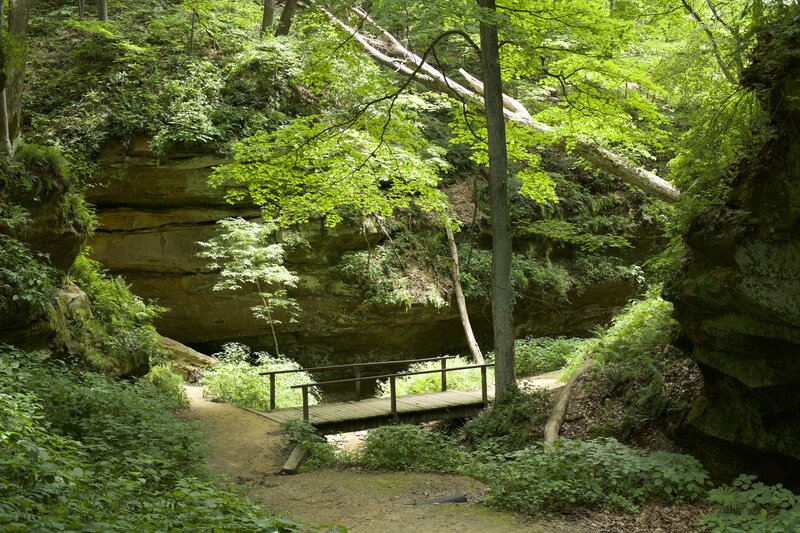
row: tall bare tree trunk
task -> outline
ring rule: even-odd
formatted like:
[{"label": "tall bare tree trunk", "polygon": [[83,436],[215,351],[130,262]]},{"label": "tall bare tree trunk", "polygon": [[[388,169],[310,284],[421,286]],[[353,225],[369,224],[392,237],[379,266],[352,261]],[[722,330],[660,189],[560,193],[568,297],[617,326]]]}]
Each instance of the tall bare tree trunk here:
[{"label": "tall bare tree trunk", "polygon": [[84,20],[85,16],[85,0],[78,0],[79,14],[79,16],[80,20]]},{"label": "tall bare tree trunk", "polygon": [[274,4],[274,0],[263,0],[263,10],[262,19],[259,37],[263,38],[266,33],[272,26],[274,22],[274,15],[275,9]]},{"label": "tall bare tree trunk", "polygon": [[107,0],[98,0],[97,4],[98,14],[98,19],[104,22],[108,22],[108,15]]},{"label": "tall bare tree trunk", "polygon": [[289,34],[293,18],[297,5],[297,0],[285,0],[283,9],[275,34],[277,36],[284,36]]},{"label": "tall bare tree trunk", "polygon": [[[481,19],[480,26],[481,58],[484,83],[484,94],[488,139],[488,152],[489,162],[488,177],[491,211],[492,249],[492,313],[495,349],[495,400],[503,404],[509,392],[516,387],[511,269],[512,248],[507,185],[507,153],[503,97],[500,68],[498,32],[496,24]],[[496,7],[495,0],[478,0],[478,5],[494,14]]]},{"label": "tall bare tree trunk", "polygon": [[2,139],[2,144],[3,156],[12,157],[14,153],[14,149],[11,140],[9,128],[9,121],[7,99],[7,94],[5,86],[5,75],[3,75],[3,87],[0,93],[0,136]]},{"label": "tall bare tree trunk", "polygon": [[458,251],[452,230],[448,224],[445,224],[445,230],[450,250],[452,265],[452,273],[455,295],[459,311],[461,322],[470,351],[475,362],[479,364],[484,364],[484,358],[473,332],[469,318],[465,300],[460,279],[460,271]]}]

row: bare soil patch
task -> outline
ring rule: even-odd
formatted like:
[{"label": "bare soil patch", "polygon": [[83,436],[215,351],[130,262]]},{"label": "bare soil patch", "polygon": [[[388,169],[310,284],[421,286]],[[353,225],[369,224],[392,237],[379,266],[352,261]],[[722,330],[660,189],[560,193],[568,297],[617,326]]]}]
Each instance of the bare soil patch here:
[{"label": "bare soil patch", "polygon": [[[247,493],[253,498],[263,502],[266,508],[316,524],[344,524],[350,533],[462,532],[469,533],[503,532],[542,533],[562,533],[588,531],[577,524],[558,519],[526,522],[522,517],[509,512],[496,511],[476,502],[484,493],[483,485],[474,479],[458,476],[415,473],[380,473],[352,471],[326,470],[312,473],[273,478],[267,486],[251,486]],[[451,504],[431,505],[422,502],[457,493],[466,494],[470,502],[465,504]]]}]

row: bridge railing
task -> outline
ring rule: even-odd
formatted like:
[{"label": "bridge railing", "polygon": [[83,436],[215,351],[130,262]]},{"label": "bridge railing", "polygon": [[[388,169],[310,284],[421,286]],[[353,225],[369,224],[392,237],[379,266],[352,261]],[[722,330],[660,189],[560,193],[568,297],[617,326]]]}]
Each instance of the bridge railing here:
[{"label": "bridge railing", "polygon": [[[441,369],[434,372],[442,372],[442,376],[443,390],[446,390],[446,382],[447,360],[458,357],[452,355],[421,359],[388,361],[376,362],[367,362],[297,369],[271,371],[258,373],[261,375],[269,375],[270,406],[270,410],[276,410],[276,375],[304,372],[321,372],[353,369],[355,374],[355,392],[357,401],[361,399],[361,382],[370,380],[385,379],[380,376],[362,376],[362,370],[366,368],[384,366],[403,365],[407,365],[425,362],[440,361],[441,365]],[[330,382],[331,383],[339,382],[337,380]],[[326,382],[316,384],[326,384]]]},{"label": "bridge railing", "polygon": [[438,373],[442,373],[442,391],[447,391],[446,374],[449,372],[473,369],[478,368],[481,370],[481,385],[482,399],[484,406],[488,405],[488,393],[487,368],[494,366],[494,363],[477,364],[458,367],[446,368],[446,364],[443,360],[442,368],[438,369],[410,372],[403,372],[378,376],[358,377],[349,379],[333,380],[321,382],[296,385],[291,387],[294,389],[301,388],[303,401],[303,421],[309,421],[309,388],[321,385],[348,383],[359,383],[360,381],[378,379],[376,380],[388,379],[390,384],[390,397],[391,415],[396,419],[398,419],[396,385],[396,378],[402,377]]}]

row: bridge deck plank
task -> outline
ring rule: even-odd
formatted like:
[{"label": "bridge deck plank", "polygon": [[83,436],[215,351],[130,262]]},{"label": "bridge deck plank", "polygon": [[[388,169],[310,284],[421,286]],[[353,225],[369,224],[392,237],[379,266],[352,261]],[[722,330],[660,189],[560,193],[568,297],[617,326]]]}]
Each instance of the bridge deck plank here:
[{"label": "bridge deck plank", "polygon": [[[309,416],[311,424],[332,425],[381,418],[389,419],[391,415],[391,406],[389,398],[373,398],[359,401],[342,402],[309,406]],[[426,413],[482,405],[481,392],[446,391],[397,397],[397,410],[400,418],[412,416],[416,413]],[[302,420],[303,416],[302,409],[297,407],[257,413],[277,422],[282,423],[292,420]]]}]

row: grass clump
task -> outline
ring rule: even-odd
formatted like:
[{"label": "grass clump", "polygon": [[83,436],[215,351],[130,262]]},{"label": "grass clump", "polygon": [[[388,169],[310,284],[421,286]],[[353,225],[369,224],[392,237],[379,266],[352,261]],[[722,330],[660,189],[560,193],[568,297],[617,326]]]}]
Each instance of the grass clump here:
[{"label": "grass clump", "polygon": [[[396,390],[398,396],[442,391],[441,373],[433,373],[396,378]],[[448,389],[468,392],[481,390],[481,372],[479,368],[463,370],[447,373]],[[415,372],[437,370],[441,370],[441,363],[437,361],[426,362],[414,364],[409,367],[408,372]],[[457,357],[447,361],[447,368],[454,368],[474,364],[461,357]],[[387,381],[379,383],[377,390],[377,394],[382,397],[390,397],[390,385]],[[487,371],[487,383],[492,383],[494,379],[494,370],[490,367]]]},{"label": "grass clump", "polygon": [[[298,370],[302,368],[298,363],[283,357],[275,357],[259,352],[251,352],[248,347],[237,343],[230,343],[223,346],[223,352],[215,354],[221,361],[210,369],[206,370],[200,382],[204,392],[229,403],[257,410],[270,410],[270,394],[268,377],[260,373],[281,370]],[[292,389],[290,386],[313,382],[311,375],[305,372],[276,375],[276,408],[281,408],[302,405],[302,393],[300,389]],[[318,394],[313,388],[309,398],[309,404],[313,405],[318,402]]]},{"label": "grass clump", "polygon": [[612,439],[583,442],[579,441],[561,440],[549,445],[535,445],[505,456],[504,461],[496,461],[494,469],[484,469],[480,475],[490,488],[489,503],[494,506],[532,514],[547,512],[567,512],[579,508],[602,508],[612,510],[636,511],[639,505],[651,499],[671,503],[698,500],[703,494],[708,475],[697,460],[689,456],[664,452],[646,454],[628,447]]},{"label": "grass clump", "polygon": [[300,524],[267,515],[237,493],[216,486],[207,480],[195,431],[171,414],[182,405],[148,381],[126,382],[111,381],[100,374],[76,371],[67,365],[50,363],[37,354],[23,352],[7,345],[0,348],[0,530],[35,532],[68,531],[227,531],[256,532],[301,531]]},{"label": "grass clump", "polygon": [[756,481],[756,476],[740,475],[732,484],[709,490],[708,501],[723,509],[702,517],[699,522],[702,530],[711,533],[736,532],[759,533],[790,533],[800,530],[800,497],[779,484],[771,486]]}]

